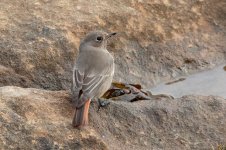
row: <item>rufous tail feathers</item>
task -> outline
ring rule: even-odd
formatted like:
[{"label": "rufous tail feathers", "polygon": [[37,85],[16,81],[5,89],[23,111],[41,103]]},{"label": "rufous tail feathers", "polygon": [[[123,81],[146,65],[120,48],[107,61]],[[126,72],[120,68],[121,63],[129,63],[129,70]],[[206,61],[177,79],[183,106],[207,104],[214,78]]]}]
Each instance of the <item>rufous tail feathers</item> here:
[{"label": "rufous tail feathers", "polygon": [[88,116],[89,108],[91,100],[90,99],[88,100],[80,107],[75,109],[75,111],[73,121],[72,123],[73,127],[80,127],[84,126],[88,124]]}]

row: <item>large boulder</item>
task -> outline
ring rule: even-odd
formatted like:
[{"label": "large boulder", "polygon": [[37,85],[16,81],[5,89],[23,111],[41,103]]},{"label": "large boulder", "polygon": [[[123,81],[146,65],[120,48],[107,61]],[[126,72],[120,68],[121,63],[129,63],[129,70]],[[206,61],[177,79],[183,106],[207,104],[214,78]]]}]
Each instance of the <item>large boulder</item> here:
[{"label": "large boulder", "polygon": [[80,130],[72,128],[71,122],[73,114],[73,111],[68,92],[64,91],[50,91],[28,88],[22,88],[10,86],[0,87],[0,149],[94,149],[98,150],[103,149],[114,149],[123,150],[129,149],[133,150],[162,149],[216,149],[225,146],[226,140],[226,99],[218,97],[210,96],[206,97],[202,96],[186,96],[178,99],[164,98],[133,102],[133,103],[122,101],[113,101],[105,108],[98,110],[97,103],[93,102],[90,109],[90,126]]},{"label": "large boulder", "polygon": [[221,0],[207,0],[209,1],[197,0],[193,1],[187,0],[180,1],[176,0],[151,1],[147,0],[136,0],[132,1],[124,0],[109,0],[105,1],[95,0],[91,1],[73,0],[28,0],[24,1],[12,0],[0,0],[0,86],[9,85],[15,85],[25,87],[34,87],[55,90],[66,89],[70,89],[72,66],[76,57],[80,40],[86,33],[92,30],[101,30],[119,32],[118,37],[109,44],[109,48],[115,56],[116,64],[116,69],[115,80],[133,83],[140,83],[144,85],[151,86],[164,79],[168,79],[195,70],[205,69],[220,63],[225,60],[226,40],[226,15],[225,2]]}]

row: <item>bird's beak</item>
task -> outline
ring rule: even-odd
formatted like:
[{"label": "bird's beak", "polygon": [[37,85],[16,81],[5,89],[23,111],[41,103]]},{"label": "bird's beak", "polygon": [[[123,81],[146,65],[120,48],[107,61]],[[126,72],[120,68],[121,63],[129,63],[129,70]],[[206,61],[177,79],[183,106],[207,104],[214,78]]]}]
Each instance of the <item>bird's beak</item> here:
[{"label": "bird's beak", "polygon": [[109,34],[106,36],[106,39],[112,38],[111,37],[116,35],[118,33],[114,32]]}]

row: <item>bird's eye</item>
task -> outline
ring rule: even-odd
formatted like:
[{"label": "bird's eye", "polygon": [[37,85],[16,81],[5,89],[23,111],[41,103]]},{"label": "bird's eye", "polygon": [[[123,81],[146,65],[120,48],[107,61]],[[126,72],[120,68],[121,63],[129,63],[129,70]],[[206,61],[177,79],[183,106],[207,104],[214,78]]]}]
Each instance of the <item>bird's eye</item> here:
[{"label": "bird's eye", "polygon": [[103,39],[103,37],[99,36],[95,39],[98,41],[102,41]]}]

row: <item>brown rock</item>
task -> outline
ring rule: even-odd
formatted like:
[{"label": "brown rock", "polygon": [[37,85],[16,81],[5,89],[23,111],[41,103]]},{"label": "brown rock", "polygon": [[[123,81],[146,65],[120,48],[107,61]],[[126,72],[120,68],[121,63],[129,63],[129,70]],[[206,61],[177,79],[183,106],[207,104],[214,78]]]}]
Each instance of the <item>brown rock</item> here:
[{"label": "brown rock", "polygon": [[98,136],[92,129],[80,131],[72,128],[71,122],[71,118],[73,114],[73,110],[69,101],[69,97],[66,91],[51,92],[42,90],[34,89],[24,89],[16,87],[8,87],[10,86],[0,88],[0,133],[1,131],[0,140],[0,149],[82,149],[107,149],[106,145]]},{"label": "brown rock", "polygon": [[[226,24],[226,15],[225,2],[221,0],[195,1],[185,0],[181,2],[176,0],[152,1],[125,1],[121,0],[109,1],[111,0],[103,1],[96,0],[90,1],[64,0],[37,0],[15,1],[1,0],[0,5],[0,65],[12,69],[16,77],[7,73],[1,74],[0,85],[15,85],[25,87],[36,87],[53,90],[66,89],[70,89],[72,64],[76,55],[80,39],[91,30],[99,29],[109,31],[116,31],[120,33],[114,43],[108,44],[115,54],[116,64],[116,73],[115,77],[116,81],[123,81],[129,83],[139,83],[150,86],[158,82],[163,79],[168,79],[195,70],[205,69],[220,63],[225,60],[226,40],[225,28]],[[26,83],[20,82],[25,79]]]},{"label": "brown rock", "polygon": [[73,110],[70,101],[70,97],[68,93],[64,91],[48,91],[29,88],[26,89],[17,87],[8,86],[0,88],[0,149],[98,149],[137,149],[141,150],[152,149],[210,149],[225,145],[226,141],[226,100],[222,98],[211,96],[207,97],[201,96],[187,96],[174,100],[165,97],[160,100],[155,99],[130,103],[123,101],[111,101],[111,104],[97,112],[98,108],[96,102],[92,103],[90,113],[90,125],[86,128],[80,130],[72,128],[71,121]]}]

